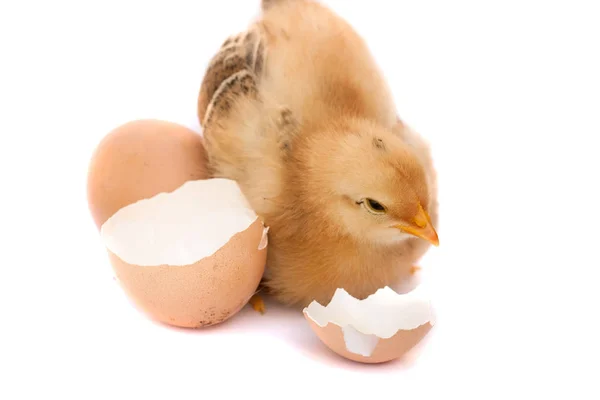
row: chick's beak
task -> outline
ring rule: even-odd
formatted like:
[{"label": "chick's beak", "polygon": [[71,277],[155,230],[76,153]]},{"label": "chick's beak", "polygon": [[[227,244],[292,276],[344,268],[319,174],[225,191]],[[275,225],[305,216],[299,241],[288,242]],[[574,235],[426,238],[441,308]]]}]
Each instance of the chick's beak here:
[{"label": "chick's beak", "polygon": [[413,235],[422,239],[426,240],[435,246],[439,246],[439,239],[436,231],[432,224],[429,216],[425,210],[419,204],[419,210],[417,214],[409,225],[399,225],[395,227],[406,233]]}]

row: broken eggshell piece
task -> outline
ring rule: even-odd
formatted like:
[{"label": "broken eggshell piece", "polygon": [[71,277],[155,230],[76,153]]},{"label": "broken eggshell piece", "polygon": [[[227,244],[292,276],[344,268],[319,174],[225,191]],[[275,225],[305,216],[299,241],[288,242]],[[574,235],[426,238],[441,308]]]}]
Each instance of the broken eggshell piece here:
[{"label": "broken eggshell piece", "polygon": [[341,288],[337,289],[329,304],[324,306],[315,301],[303,310],[304,315],[311,327],[324,344],[337,354],[354,361],[369,363],[380,363],[400,358],[418,344],[434,325],[434,317],[431,305],[424,292],[424,288],[420,286],[406,294],[399,294],[388,287],[383,288],[363,300],[358,300]]},{"label": "broken eggshell piece", "polygon": [[188,181],[172,192],[158,194],[151,198],[141,200],[120,209],[101,226],[101,236],[107,248],[111,263],[124,289],[137,305],[152,317],[162,322],[181,327],[198,327],[212,325],[225,321],[239,311],[256,291],[265,267],[268,230],[250,207],[236,182],[231,179],[209,179]]}]

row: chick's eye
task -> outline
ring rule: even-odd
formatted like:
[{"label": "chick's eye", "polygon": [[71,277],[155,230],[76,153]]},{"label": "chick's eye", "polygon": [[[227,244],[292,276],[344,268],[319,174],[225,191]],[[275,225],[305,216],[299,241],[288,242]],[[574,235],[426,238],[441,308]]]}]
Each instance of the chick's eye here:
[{"label": "chick's eye", "polygon": [[367,209],[371,212],[377,214],[382,214],[386,212],[385,208],[382,204],[375,200],[371,199],[366,199],[365,198],[364,203]]}]

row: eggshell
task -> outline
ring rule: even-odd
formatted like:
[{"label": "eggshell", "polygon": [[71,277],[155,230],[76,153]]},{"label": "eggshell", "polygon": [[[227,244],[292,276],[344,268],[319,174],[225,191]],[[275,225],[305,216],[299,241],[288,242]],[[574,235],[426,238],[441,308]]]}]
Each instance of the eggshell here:
[{"label": "eggshell", "polygon": [[188,180],[203,179],[210,177],[207,168],[207,154],[201,136],[188,128],[172,122],[150,119],[127,122],[108,133],[97,146],[91,158],[88,170],[87,185],[88,206],[95,224],[98,230],[104,222],[118,210],[141,199],[149,198],[161,192],[171,192]]},{"label": "eggshell", "polygon": [[255,292],[264,273],[268,243],[266,239],[268,230],[249,206],[238,185],[234,181],[225,179],[208,179],[187,182],[172,192],[159,194],[149,199],[145,199],[120,209],[101,226],[101,236],[107,248],[110,261],[125,291],[138,307],[155,320],[180,327],[195,328],[221,323],[236,314],[250,299]]},{"label": "eggshell", "polygon": [[342,289],[338,289],[327,308],[314,301],[304,309],[303,313],[311,328],[323,343],[336,354],[353,361],[371,364],[387,362],[404,356],[423,340],[435,324],[429,301],[417,297],[419,291],[405,295],[399,295],[386,286],[364,300],[357,300]]},{"label": "eggshell", "polygon": [[402,357],[415,347],[425,337],[432,327],[431,323],[427,323],[413,330],[399,330],[393,337],[386,339],[380,339],[373,352],[370,356],[366,357],[359,354],[353,353],[347,350],[344,338],[344,334],[340,326],[330,323],[323,327],[318,325],[304,313],[311,327],[318,337],[324,343],[333,351],[339,355],[353,361],[364,363],[382,363],[397,359]]},{"label": "eggshell", "polygon": [[254,294],[263,275],[266,256],[266,250],[257,251],[257,246],[263,234],[263,224],[257,219],[248,229],[233,236],[228,243],[211,256],[202,259],[193,264],[182,266],[173,266],[165,265],[146,267],[128,264],[112,252],[108,251],[111,263],[125,291],[138,307],[156,320],[179,327],[194,328],[218,324],[230,318],[242,309]]}]

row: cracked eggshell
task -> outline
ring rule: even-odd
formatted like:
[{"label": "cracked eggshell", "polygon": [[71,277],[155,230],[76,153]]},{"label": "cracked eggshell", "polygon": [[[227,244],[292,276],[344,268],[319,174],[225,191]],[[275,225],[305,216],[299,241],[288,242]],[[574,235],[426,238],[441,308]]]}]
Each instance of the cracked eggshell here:
[{"label": "cracked eggshell", "polygon": [[208,179],[187,182],[172,192],[159,194],[122,208],[101,226],[101,236],[107,248],[111,263],[123,288],[136,305],[157,321],[180,327],[195,328],[221,323],[236,314],[250,299],[257,289],[265,268],[268,230],[250,207],[236,182],[228,179]]},{"label": "cracked eggshell", "polygon": [[323,306],[315,301],[303,310],[303,314],[313,330],[323,343],[338,355],[354,361],[365,363],[381,363],[400,358],[410,351],[427,335],[434,325],[433,310],[421,286],[406,294],[398,294],[388,287],[384,287],[362,301],[354,298],[343,289],[338,289],[327,306]]}]

